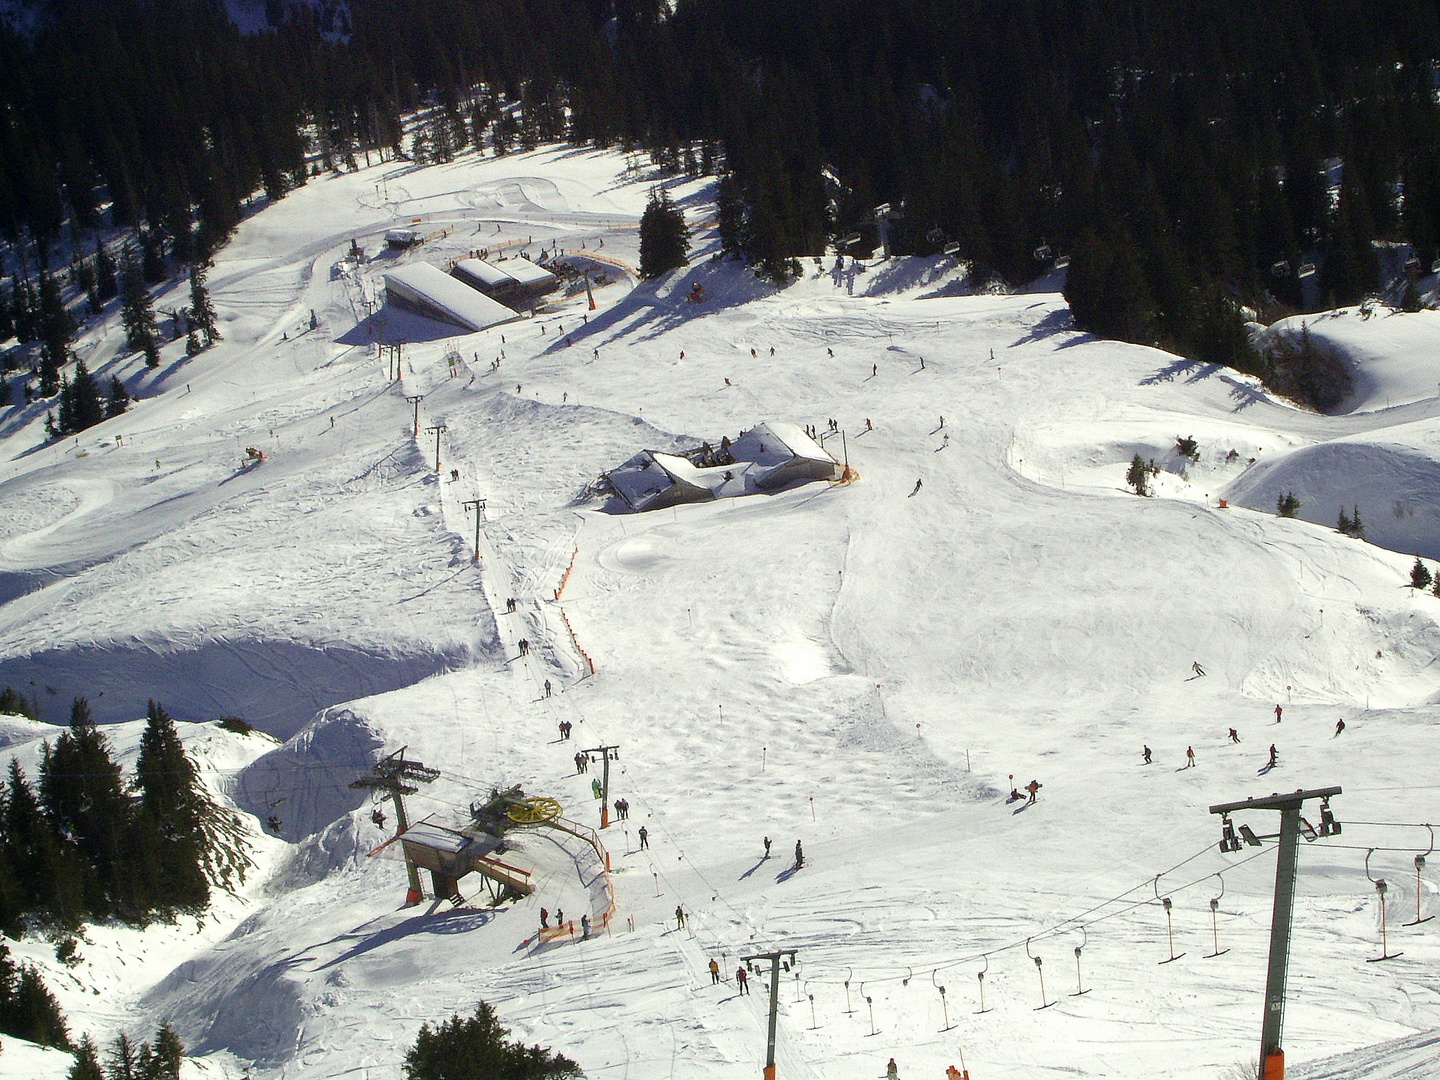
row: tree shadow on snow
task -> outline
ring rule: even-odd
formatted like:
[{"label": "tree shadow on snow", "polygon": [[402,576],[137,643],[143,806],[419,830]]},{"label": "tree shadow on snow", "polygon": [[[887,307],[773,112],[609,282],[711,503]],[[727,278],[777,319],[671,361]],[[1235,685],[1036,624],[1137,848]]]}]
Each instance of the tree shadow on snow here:
[{"label": "tree shadow on snow", "polygon": [[1066,344],[1077,344],[1083,341],[1094,340],[1094,335],[1077,331],[1068,308],[1060,308],[1049,313],[1032,327],[1027,333],[1012,343],[1011,348],[1040,341],[1061,333],[1074,333],[1078,335],[1076,340]]}]

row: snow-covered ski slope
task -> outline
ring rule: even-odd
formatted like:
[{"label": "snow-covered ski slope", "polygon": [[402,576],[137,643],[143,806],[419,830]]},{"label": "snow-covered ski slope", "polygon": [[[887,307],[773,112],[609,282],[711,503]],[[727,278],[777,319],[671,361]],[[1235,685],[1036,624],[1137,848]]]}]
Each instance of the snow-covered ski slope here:
[{"label": "snow-covered ski slope", "polygon": [[[1338,783],[1342,836],[1303,845],[1285,1039],[1293,1076],[1415,1079],[1440,1074],[1437,921],[1416,926],[1414,855],[1430,846],[1427,830],[1354,823],[1434,821],[1440,599],[1405,588],[1414,552],[1440,557],[1440,400],[1429,394],[1440,326],[1433,314],[1314,320],[1357,364],[1359,397],[1335,418],[1300,411],[1243,376],[1075,333],[1058,294],[964,296],[950,263],[815,264],[778,294],[715,253],[706,185],[673,186],[697,234],[693,265],[653,283],[636,283],[637,223],[655,176],[626,172],[623,156],[551,149],[422,169],[392,164],[313,182],[245,222],[210,274],[226,340],[189,362],[176,341],[155,374],[122,355],[114,318],[79,345],[93,369],[139,379],[133,412],[49,447],[38,408],[0,418],[0,684],[35,690],[52,721],[81,693],[107,721],[134,721],[152,696],[186,720],[239,714],[291,743],[237,745],[216,774],[243,809],[282,824],[248,893],[205,925],[122,933],[131,980],[94,945],[72,973],[39,941],[15,947],[44,966],[78,1030],[146,1036],[168,1018],[198,1056],[194,1077],[389,1080],[420,1025],[490,1000],[518,1036],[563,1050],[596,1078],[755,1077],[764,1061],[766,986],[736,996],[738,956],[794,948],[800,965],[780,979],[779,1075],[840,1080],[876,1077],[893,1054],[904,1077],[937,1077],[962,1055],[973,1077],[1241,1077],[1257,1055],[1274,864],[1273,845],[1223,856],[1211,803]],[[575,750],[618,743],[611,797],[630,800],[630,819],[603,832],[619,907],[608,936],[529,949],[542,905],[574,920],[600,903],[584,848],[538,833],[521,853],[538,875],[536,895],[510,907],[404,907],[404,868],[364,855],[390,835],[349,781],[398,748],[444,774],[411,800],[411,815],[454,824],[492,788],[518,783],[592,826],[599,814]],[[607,514],[586,487],[636,452],[715,444],[767,418],[816,426],[859,479],[640,515]],[[386,266],[556,245],[606,270],[591,313],[581,292],[535,319],[471,335],[367,305]],[[1152,500],[1128,494],[1122,477],[1136,452],[1161,467]],[[1388,881],[1391,962],[1379,963],[1379,909],[1364,863]],[[8,1039],[0,1074],[60,1076],[65,1058],[12,1057]],[[1358,504],[1374,545],[1340,536],[1332,527],[1339,506]],[[392,227],[444,235],[401,255],[380,251]],[[371,338],[409,338],[393,385]],[[1007,802],[1011,776],[1043,784],[1035,805]],[[1292,489],[1307,521],[1275,518],[1275,495]],[[478,567],[467,500],[486,500]],[[1420,912],[1440,913],[1428,868]],[[1199,461],[1178,457],[1176,436],[1196,439]],[[1160,899],[1172,898],[1175,963]],[[370,258],[344,262],[353,237]]]}]

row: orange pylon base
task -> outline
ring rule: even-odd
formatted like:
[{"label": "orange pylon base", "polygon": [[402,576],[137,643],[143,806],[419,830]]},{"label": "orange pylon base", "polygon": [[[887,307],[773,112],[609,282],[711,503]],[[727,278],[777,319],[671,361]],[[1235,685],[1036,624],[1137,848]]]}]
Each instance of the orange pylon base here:
[{"label": "orange pylon base", "polygon": [[764,1067],[763,1074],[763,1080],[776,1080],[776,1066],[772,1065]]},{"label": "orange pylon base", "polygon": [[420,889],[407,889],[406,906],[413,906],[421,903],[422,895]]},{"label": "orange pylon base", "polygon": [[1284,1080],[1285,1072],[1284,1056],[1283,1051],[1276,1050],[1267,1056],[1264,1063],[1262,1080]]}]

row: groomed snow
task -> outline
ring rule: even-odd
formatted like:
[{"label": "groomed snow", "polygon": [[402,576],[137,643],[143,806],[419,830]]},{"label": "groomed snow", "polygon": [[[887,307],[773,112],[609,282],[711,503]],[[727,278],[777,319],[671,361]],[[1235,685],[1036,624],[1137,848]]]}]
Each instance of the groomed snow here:
[{"label": "groomed snow", "polygon": [[[198,358],[184,359],[182,340],[153,374],[124,354],[112,319],[80,343],[91,369],[137,381],[130,414],[46,446],[39,407],[0,416],[0,681],[38,697],[52,722],[82,693],[132,740],[151,695],[188,720],[240,713],[284,739],[226,737],[215,780],[282,840],[261,837],[262,874],[196,931],[96,929],[74,973],[41,940],[14,947],[43,967],[77,1030],[147,1037],[168,1019],[199,1057],[186,1076],[390,1080],[422,1021],[438,1021],[485,998],[517,1035],[578,1059],[592,1078],[758,1076],[765,1049],[765,986],[738,998],[733,971],[745,953],[795,949],[800,966],[780,979],[779,1072],[784,1077],[866,1080],[896,1057],[902,1077],[1240,1077],[1257,1055],[1273,879],[1273,847],[1222,856],[1210,804],[1307,786],[1341,785],[1336,838],[1302,846],[1285,1047],[1293,1076],[1430,1078],[1440,1071],[1439,921],[1408,927],[1417,906],[1413,857],[1429,844],[1426,830],[1358,823],[1434,821],[1440,599],[1405,588],[1414,551],[1439,557],[1432,315],[1331,320],[1358,398],[1343,416],[1320,417],[1273,398],[1249,378],[1075,332],[1058,294],[968,295],[948,260],[806,266],[778,293],[714,258],[710,189],[627,170],[625,157],[560,148],[419,169],[391,164],[317,180],[246,220],[209,278],[226,340]],[[562,834],[535,834],[536,894],[521,904],[404,908],[403,866],[364,855],[390,835],[349,785],[379,755],[401,747],[444,774],[411,799],[411,814],[451,826],[494,786],[559,798],[570,818],[598,825],[576,749],[619,744],[611,798],[628,798],[630,820],[604,831],[618,912],[610,934],[528,948],[541,907],[596,911],[595,858]],[[387,228],[450,233],[405,256],[441,264],[482,246],[496,255],[557,244],[614,270],[595,296],[554,297],[547,313],[476,334],[391,324],[404,333],[403,379],[389,383],[368,331],[377,288],[396,255],[374,254]],[[827,483],[632,516],[601,513],[589,484],[643,448],[673,453],[760,420],[841,428],[854,484]],[[670,182],[697,247],[690,267],[638,286],[637,225],[648,191]],[[13,1055],[7,1039],[0,1075],[63,1077],[67,1059]],[[1388,880],[1390,946],[1398,960],[1367,965],[1379,953],[1377,894],[1363,867]],[[1160,466],[1155,499],[1124,489],[1136,453]],[[1359,502],[1372,540],[1339,536],[1335,508]],[[1296,490],[1305,520],[1278,520],[1276,492]],[[1033,777],[1044,784],[1033,806],[1005,800]],[[478,565],[468,500],[485,499]],[[27,727],[3,729],[27,762]],[[1421,913],[1440,913],[1428,869]],[[1198,441],[1199,461],[1180,458],[1178,435]],[[347,267],[352,238],[374,257]]]}]

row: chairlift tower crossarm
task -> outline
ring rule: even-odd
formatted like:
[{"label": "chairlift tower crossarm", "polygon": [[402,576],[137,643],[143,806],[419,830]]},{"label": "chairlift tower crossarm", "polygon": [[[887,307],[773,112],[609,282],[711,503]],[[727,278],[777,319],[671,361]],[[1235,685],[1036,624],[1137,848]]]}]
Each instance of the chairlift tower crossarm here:
[{"label": "chairlift tower crossarm", "polygon": [[[403,796],[418,793],[418,783],[431,783],[441,775],[440,771],[426,766],[419,762],[408,760],[404,756],[408,747],[403,747],[374,764],[370,774],[356,779],[349,784],[350,789],[366,789],[384,792],[394,805],[397,821],[397,835],[403,835],[410,828]],[[419,896],[421,889],[418,869],[407,857],[406,866],[412,895]]]},{"label": "chairlift tower crossarm", "polygon": [[1284,1080],[1284,1057],[1281,1045],[1290,936],[1298,855],[1298,840],[1301,829],[1301,809],[1304,802],[1313,799],[1325,799],[1341,793],[1341,787],[1336,786],[1319,789],[1298,790],[1293,793],[1210,806],[1209,813],[1224,815],[1250,810],[1277,810],[1281,813],[1271,937],[1267,974],[1258,1080]]},{"label": "chairlift tower crossarm", "polygon": [[789,956],[790,966],[794,966],[797,954],[795,950],[782,950],[778,951],[739,957],[742,963],[750,964],[756,961],[765,961],[771,964],[770,993],[766,1063],[763,1074],[763,1080],[776,1080],[775,1050],[777,1027],[777,1015],[779,995],[779,980],[782,958]]}]

